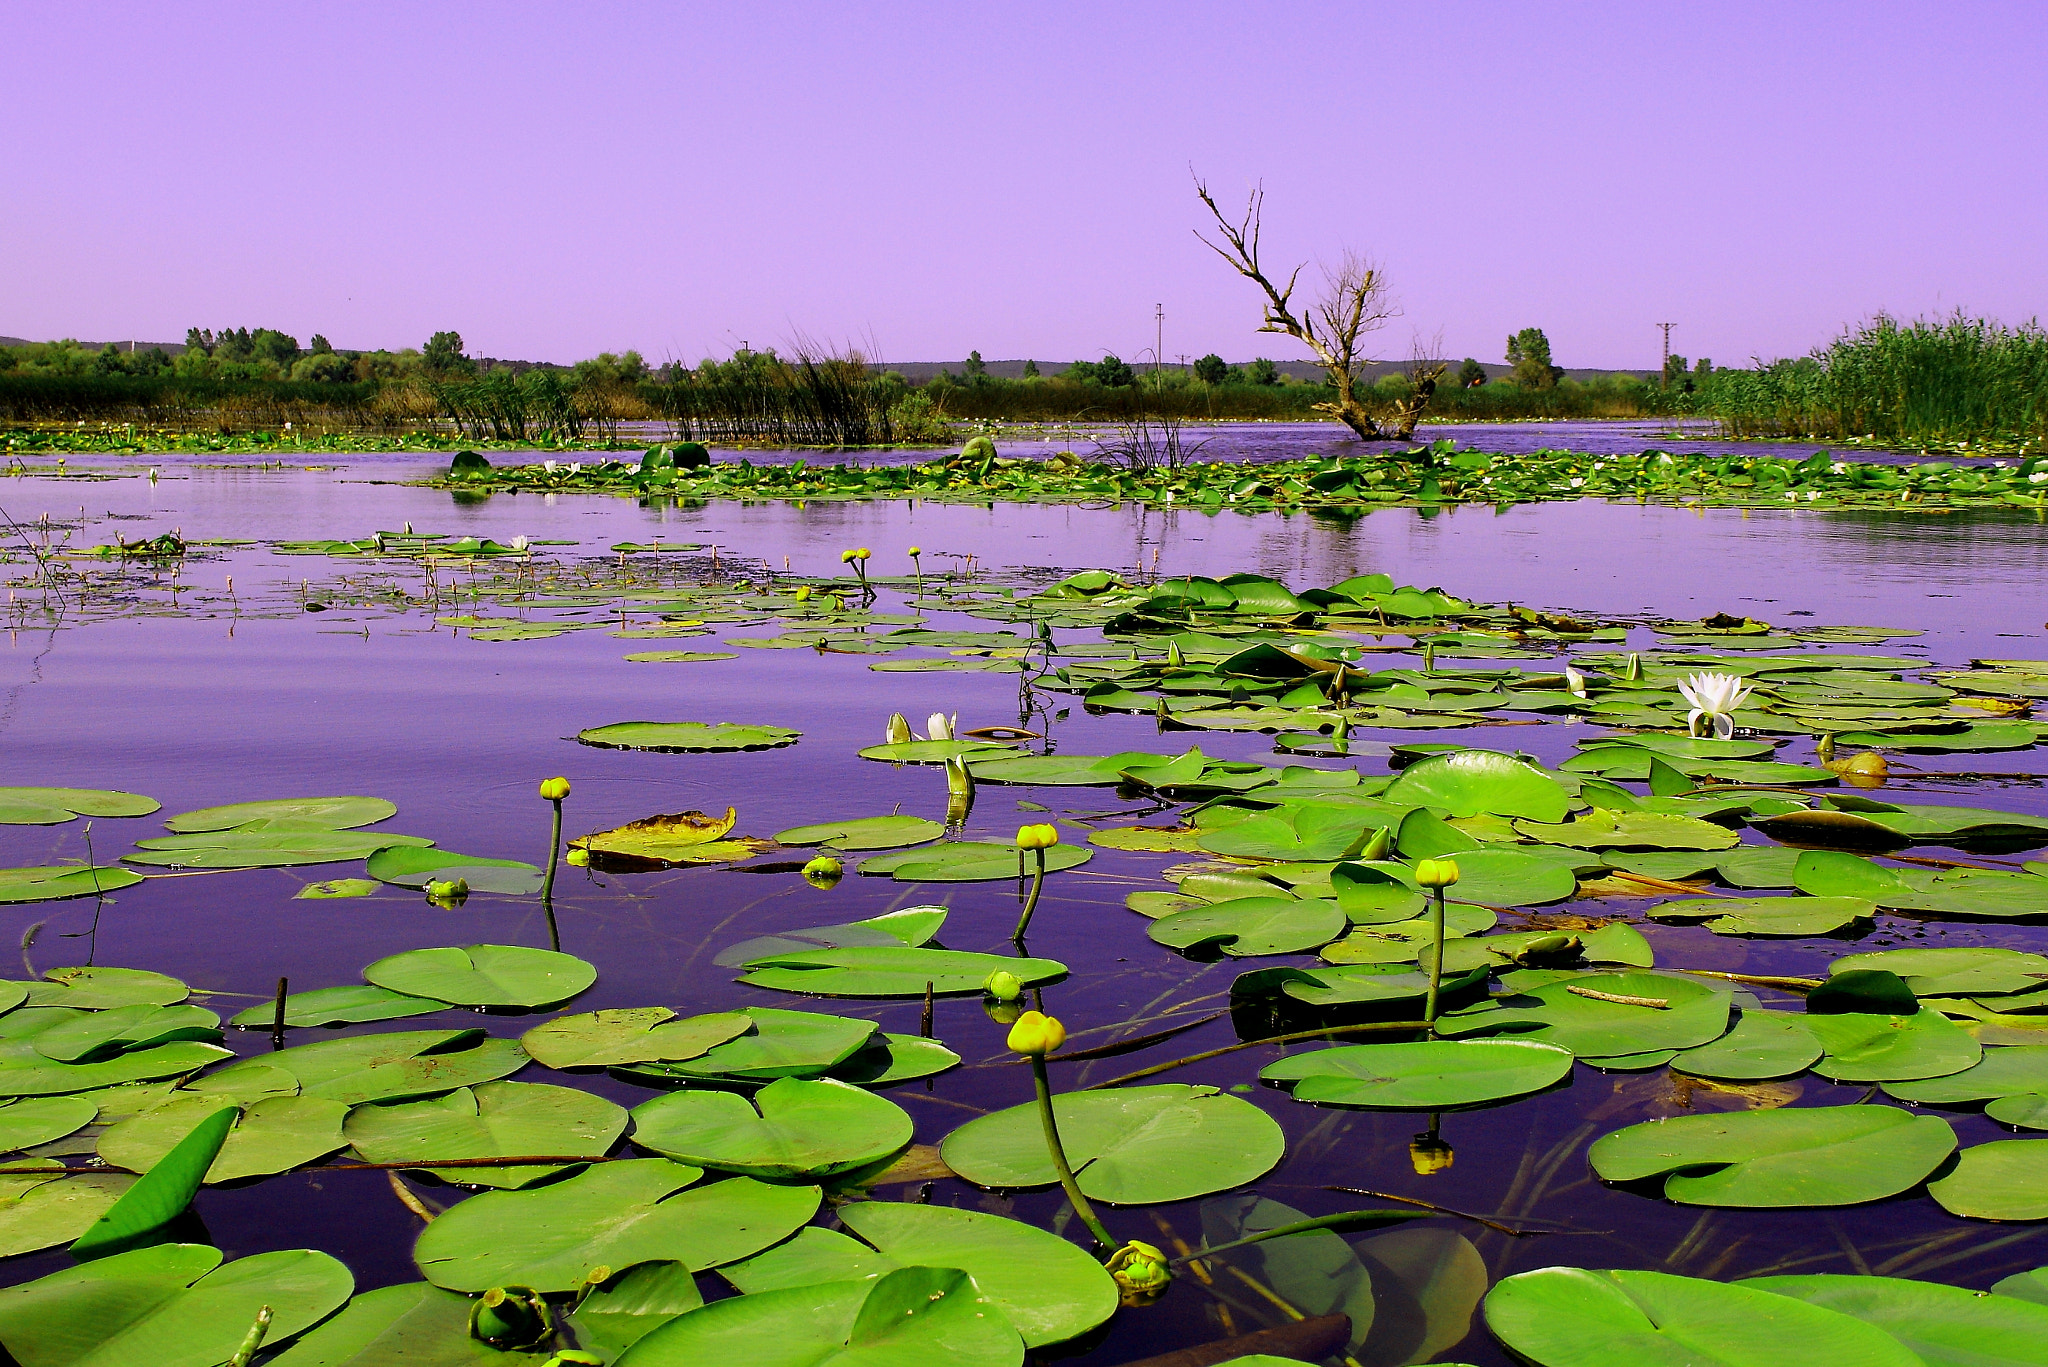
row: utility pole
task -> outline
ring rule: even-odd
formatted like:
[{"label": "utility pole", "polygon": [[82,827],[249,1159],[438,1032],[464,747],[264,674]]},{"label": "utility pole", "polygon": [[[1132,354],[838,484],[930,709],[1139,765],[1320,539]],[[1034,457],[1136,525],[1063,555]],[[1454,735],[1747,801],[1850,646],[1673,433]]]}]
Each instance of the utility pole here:
[{"label": "utility pole", "polygon": [[1676,323],[1668,322],[1655,324],[1662,330],[1663,337],[1662,360],[1662,367],[1660,371],[1660,384],[1668,389],[1670,376],[1669,365],[1670,356],[1669,333]]},{"label": "utility pole", "polygon": [[1163,360],[1163,303],[1155,303],[1155,323],[1156,327],[1154,356],[1155,360],[1155,373],[1161,368]]}]

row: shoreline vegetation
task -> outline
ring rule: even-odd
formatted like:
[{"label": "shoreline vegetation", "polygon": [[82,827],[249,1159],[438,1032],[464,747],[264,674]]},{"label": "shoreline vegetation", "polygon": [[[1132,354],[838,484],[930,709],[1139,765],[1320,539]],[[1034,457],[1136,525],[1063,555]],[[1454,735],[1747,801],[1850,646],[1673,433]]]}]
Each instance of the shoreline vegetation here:
[{"label": "shoreline vegetation", "polygon": [[[1046,375],[1028,361],[1021,376],[995,376],[974,352],[962,366],[916,382],[859,356],[743,350],[726,359],[652,367],[636,353],[606,354],[565,367],[468,358],[457,333],[439,333],[417,352],[336,352],[317,336],[310,351],[274,330],[193,331],[179,355],[59,342],[0,348],[0,446],[10,455],[79,450],[605,449],[657,439],[739,446],[877,448],[950,444],[960,425],[1331,421],[1331,385],[1290,375],[1268,359],[1232,366],[1211,354],[1190,365],[1141,370],[1112,355]],[[1525,329],[1509,342],[1515,369],[1434,361],[1357,376],[1356,403],[1390,425],[1420,411],[1421,423],[1679,418],[1712,421],[1720,438],[1811,440],[1980,454],[2029,453],[2048,443],[2048,336],[2036,322],[2015,327],[1961,315],[1903,323],[1882,315],[1805,357],[1733,369],[1676,357],[1662,376],[1620,372],[1576,380],[1552,364],[1541,330]]]}]

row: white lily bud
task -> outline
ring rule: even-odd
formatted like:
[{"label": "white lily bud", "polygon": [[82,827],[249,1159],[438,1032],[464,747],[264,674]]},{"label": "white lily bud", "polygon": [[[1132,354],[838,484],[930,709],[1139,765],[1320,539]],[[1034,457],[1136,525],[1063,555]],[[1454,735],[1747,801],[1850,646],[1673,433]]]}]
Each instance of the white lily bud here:
[{"label": "white lily bud", "polygon": [[955,739],[954,728],[957,722],[957,714],[950,718],[942,712],[933,712],[927,720],[927,738],[933,741],[950,741]]}]

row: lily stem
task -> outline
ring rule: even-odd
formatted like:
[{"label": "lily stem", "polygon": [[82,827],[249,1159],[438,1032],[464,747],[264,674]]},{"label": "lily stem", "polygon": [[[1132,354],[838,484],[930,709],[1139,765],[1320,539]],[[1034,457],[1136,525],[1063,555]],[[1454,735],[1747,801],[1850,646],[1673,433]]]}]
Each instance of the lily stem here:
[{"label": "lily stem", "polygon": [[1434,888],[1432,925],[1435,950],[1430,969],[1429,984],[1426,996],[1424,1017],[1431,1034],[1435,1036],[1446,929],[1446,901],[1443,887]]},{"label": "lily stem", "polygon": [[1044,1053],[1030,1055],[1038,1106],[1049,1153],[1060,1182],[1076,1213],[1104,1249],[1115,1249],[1118,1243],[1107,1230],[1080,1189],[1067,1159],[1058,1131]]},{"label": "lily stem", "polygon": [[1013,942],[1021,944],[1038,902],[1046,871],[1044,849],[1034,849],[1035,867],[1031,887],[1019,921],[1013,935]]},{"label": "lily stem", "polygon": [[562,800],[552,798],[552,830],[551,843],[542,891],[543,903],[551,907],[553,888],[556,874],[562,831]]}]

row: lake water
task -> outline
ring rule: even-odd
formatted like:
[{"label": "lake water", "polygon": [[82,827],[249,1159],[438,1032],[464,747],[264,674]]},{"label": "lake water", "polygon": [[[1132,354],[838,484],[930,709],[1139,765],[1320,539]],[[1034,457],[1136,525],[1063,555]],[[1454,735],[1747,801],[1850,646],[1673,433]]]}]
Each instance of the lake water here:
[{"label": "lake water", "polygon": [[[860,761],[891,713],[957,712],[963,728],[1020,721],[1016,675],[873,673],[862,656],[744,649],[734,661],[664,666],[622,659],[653,644],[588,629],[534,641],[477,642],[433,621],[417,570],[399,570],[413,599],[349,607],[335,581],[361,568],[249,546],[208,551],[118,612],[72,614],[54,628],[24,588],[14,592],[0,664],[0,783],[131,789],[175,812],[244,800],[335,793],[379,794],[400,807],[390,826],[478,856],[543,860],[549,831],[538,779],[571,777],[570,835],[660,812],[737,806],[743,833],[896,810],[939,817],[946,796],[938,770]],[[649,507],[600,495],[498,496],[477,504],[394,482],[430,468],[408,455],[343,459],[318,472],[162,458],[162,480],[0,479],[0,507],[13,519],[79,523],[77,546],[180,529],[187,539],[284,540],[364,536],[377,529],[575,542],[549,552],[571,562],[621,541],[705,544],[678,564],[703,579],[837,573],[841,548],[870,546],[875,574],[907,573],[902,547],[921,545],[927,574],[966,564],[1052,576],[1085,567],[1164,575],[1258,572],[1307,588],[1374,571],[1464,596],[1603,616],[1749,614],[1775,622],[1913,627],[1925,633],[1881,648],[1938,662],[2048,657],[2048,535],[2033,514],[1690,510],[1592,503],[1379,511],[1354,519],[998,505],[851,503]],[[1587,1143],[1636,1120],[1719,1104],[1676,1094],[1670,1073],[1602,1073],[1580,1066],[1570,1087],[1495,1109],[1445,1117],[1456,1165],[1424,1178],[1408,1162],[1423,1117],[1312,1108],[1266,1087],[1239,1092],[1281,1123],[1290,1153],[1257,1191],[1315,1215],[1384,1202],[1324,1190],[1338,1184],[1419,1199],[1546,1232],[1516,1239],[1461,1221],[1496,1278],[1539,1266],[1644,1267],[1726,1279],[1763,1271],[1893,1270],[1974,1287],[2048,1261],[2048,1228],[1968,1225],[1922,1194],[1834,1211],[1701,1211],[1600,1184],[1585,1167]],[[267,997],[283,975],[299,990],[354,982],[372,959],[425,945],[548,943],[536,899],[479,895],[442,910],[399,888],[357,901],[294,900],[304,881],[358,872],[340,865],[154,879],[114,898],[0,908],[7,944],[39,924],[21,974],[84,962],[156,969],[216,994],[223,1015]],[[562,948],[597,965],[599,981],[568,1010],[664,1004],[686,1015],[755,1004],[836,1011],[915,1033],[918,1002],[816,1002],[739,987],[712,957],[735,940],[931,902],[949,905],[948,948],[1004,951],[1020,894],[1010,883],[917,887],[853,875],[824,892],[794,876],[709,869],[615,877],[568,868],[556,893]],[[1152,943],[1121,901],[1181,857],[1101,851],[1087,868],[1050,879],[1029,947],[1074,969],[1046,1000],[1073,1031],[1189,1005],[1222,1007],[1239,963],[1195,964]],[[201,1194],[197,1214],[228,1255],[316,1246],[347,1261],[363,1289],[417,1277],[408,1252],[419,1225],[379,1173],[301,1172]],[[967,1066],[890,1092],[929,1144],[978,1112],[1028,1101],[1029,1075],[1001,1059],[1003,1034],[973,998],[938,1002],[934,1029]],[[574,742],[578,729],[625,720],[733,721],[799,728],[799,745],[756,753],[683,755],[593,749]],[[1931,775],[1890,787],[1935,801],[2048,813],[2037,752],[1914,758]],[[1754,973],[1822,973],[1844,940],[1752,941],[1645,923],[1662,964]],[[1218,1336],[1206,1296],[1185,1279],[1160,1306],[1126,1311],[1065,1361],[1110,1365]],[[1160,737],[1150,716],[1088,716],[1077,707],[1052,732],[1065,753],[1202,748],[1224,758],[1271,758],[1270,737],[1220,732]],[[983,787],[967,835],[1008,841],[1033,800],[1058,812],[1138,809],[1106,789]],[[1860,948],[1899,943],[2045,948],[2041,930],[2013,925],[1881,917]],[[1056,1083],[1077,1086],[1235,1040],[1228,1016],[1135,1054],[1055,1067]],[[0,867],[86,858],[85,822],[0,829]],[[1048,1224],[1062,1203],[1056,1189],[1001,1199],[949,1179],[928,1198]],[[1105,1211],[1119,1237],[1200,1236],[1196,1204]],[[1278,1051],[1254,1048],[1159,1079],[1240,1088]],[[1555,763],[1587,728],[1569,722],[1487,734]],[[92,823],[93,856],[103,863],[161,828],[159,817]],[[1275,428],[1229,429],[1228,454],[1300,453],[1305,437]],[[511,1037],[544,1018],[447,1012],[382,1029],[476,1024]],[[1460,440],[1588,447],[1588,439],[1517,424]],[[0,1265],[7,1285],[70,1265],[56,1250]],[[1806,1076],[1796,1104],[1851,1102],[1865,1091]],[[2012,1134],[1978,1114],[1948,1112],[1964,1146]],[[1479,1322],[1447,1361],[1506,1362]],[[632,1106],[652,1092],[606,1076],[575,1083]],[[266,1051],[267,1034],[229,1032],[239,1053]],[[932,624],[984,631],[985,621],[939,613]],[[448,594],[459,575],[442,577],[442,613],[472,610]],[[740,627],[674,645],[708,649]],[[1939,771],[2019,775],[1948,782]],[[463,1189],[414,1184],[442,1204]]]}]

